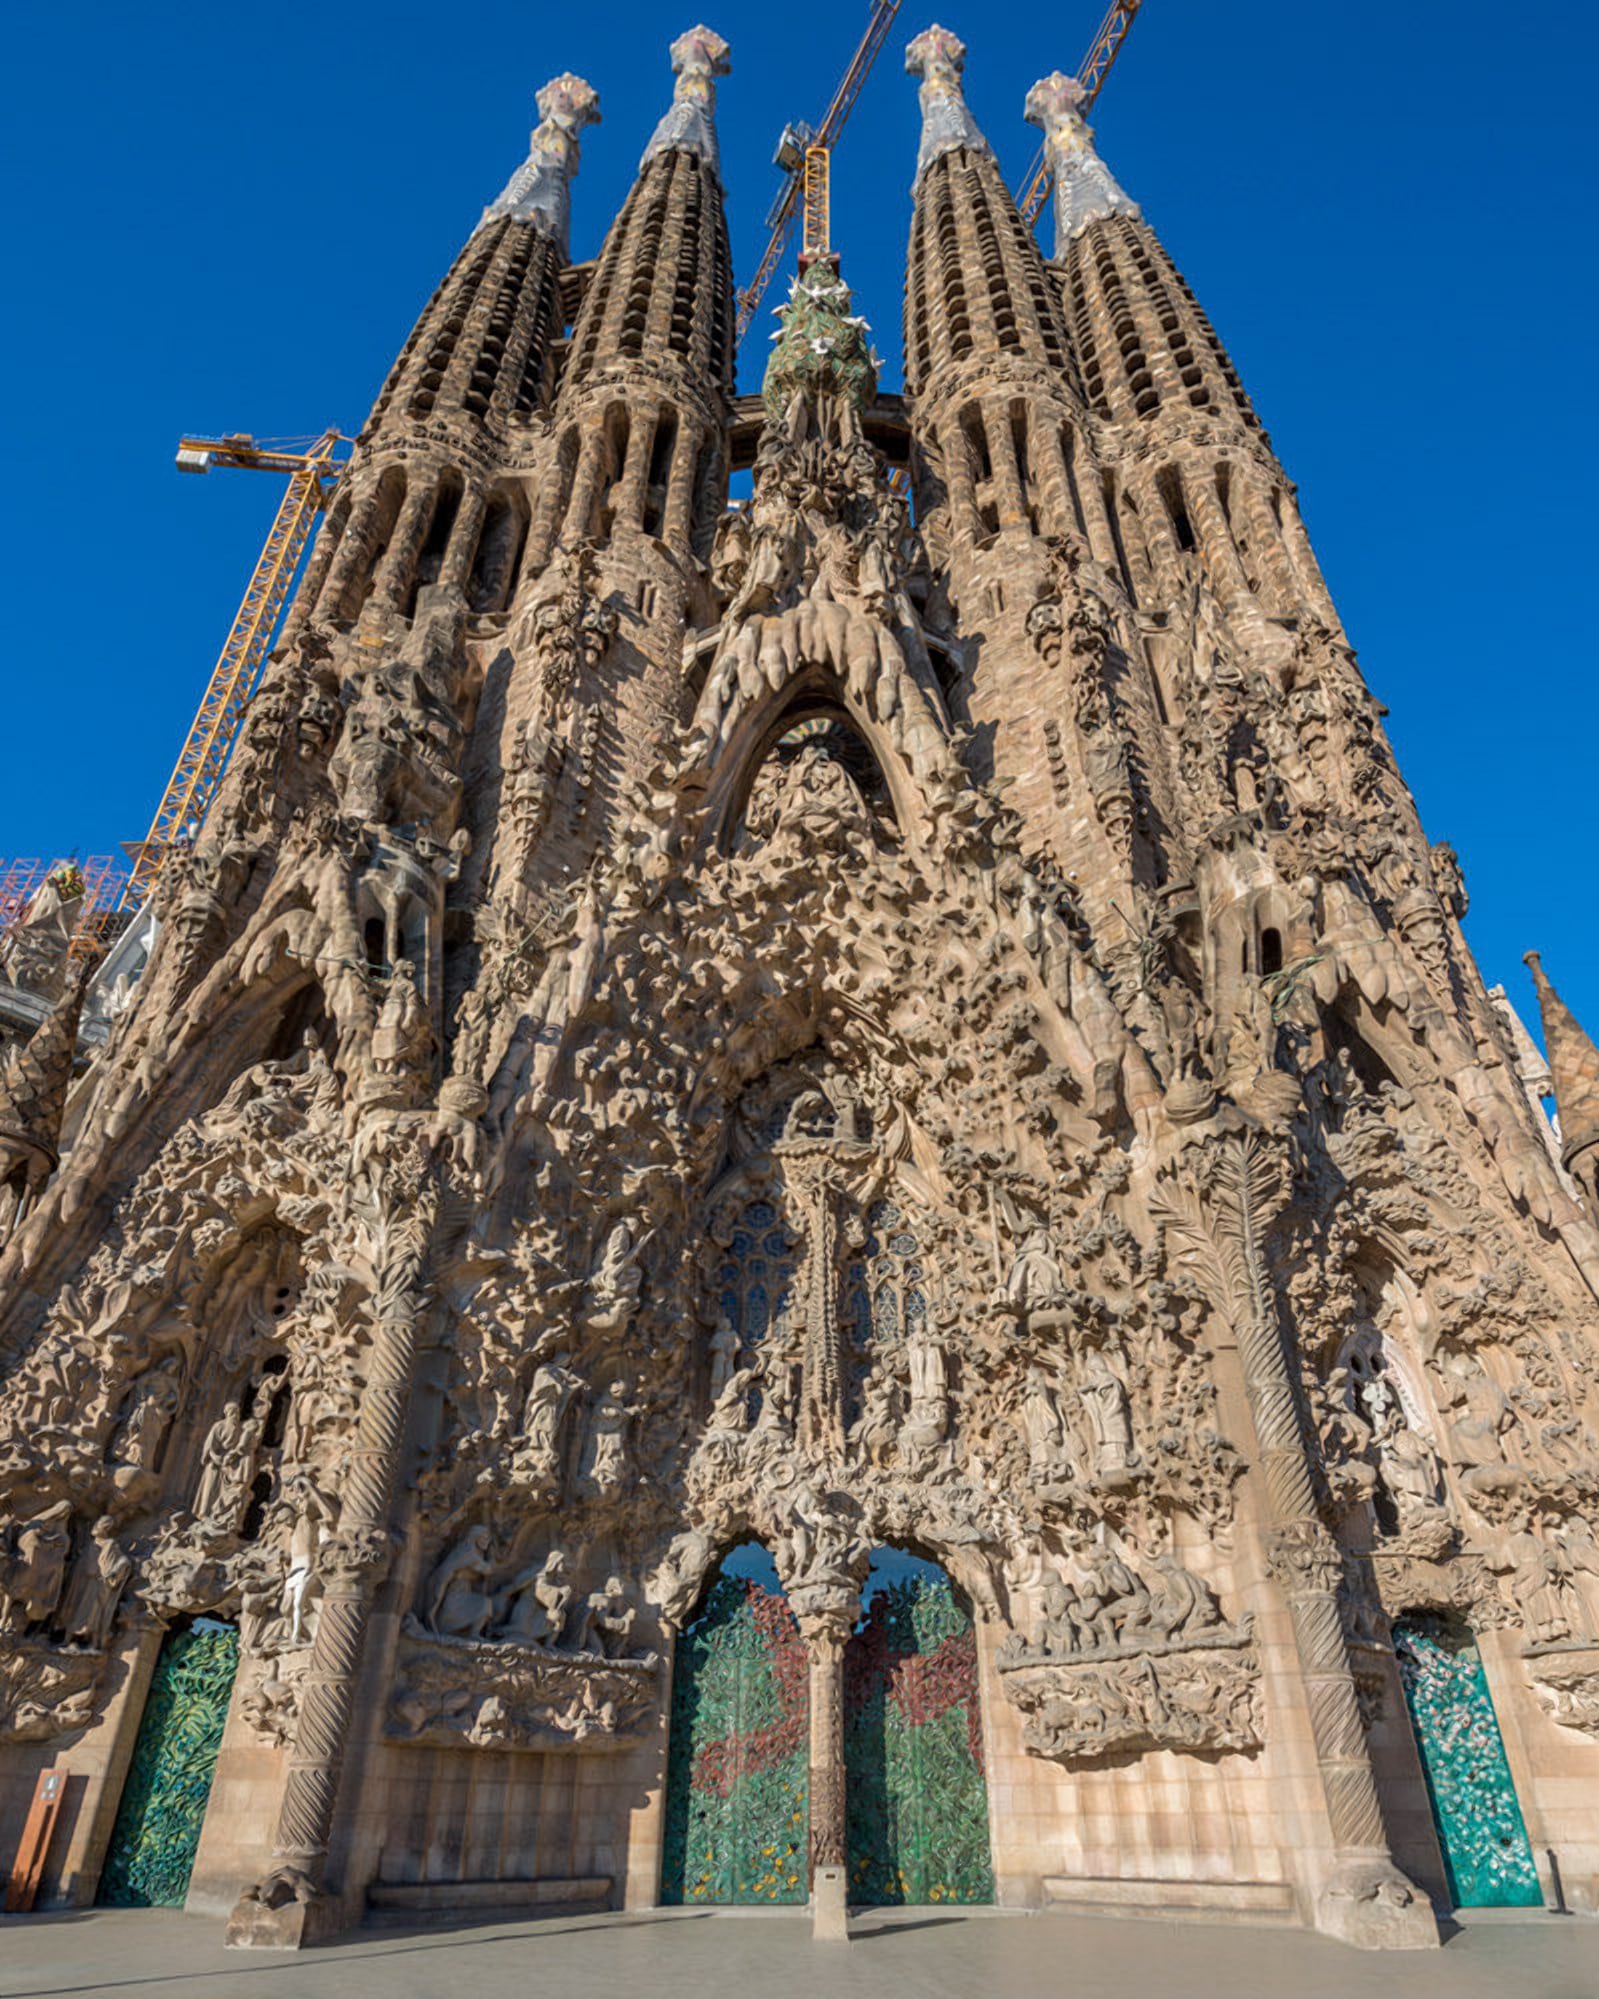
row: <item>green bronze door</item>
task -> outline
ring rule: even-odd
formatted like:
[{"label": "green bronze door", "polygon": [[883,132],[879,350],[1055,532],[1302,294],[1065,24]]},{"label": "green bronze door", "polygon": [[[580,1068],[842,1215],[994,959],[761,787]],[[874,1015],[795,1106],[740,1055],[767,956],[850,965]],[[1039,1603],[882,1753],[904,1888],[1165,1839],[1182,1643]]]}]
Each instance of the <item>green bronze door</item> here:
[{"label": "green bronze door", "polygon": [[1394,1624],[1394,1643],[1402,1682],[1451,1890],[1457,1907],[1541,1906],[1542,1893],[1477,1647],[1464,1627],[1440,1617],[1413,1613]]},{"label": "green bronze door", "polygon": [[186,1895],[218,1755],[237,1662],[237,1631],[207,1619],[166,1637],[154,1673],[100,1882],[99,1901],[116,1906],[182,1906]]},{"label": "green bronze door", "polygon": [[848,1793],[849,1897],[855,1904],[989,1903],[994,1897],[978,1691],[976,1635],[968,1613],[937,1566],[885,1549],[874,1559],[864,1618],[849,1642],[845,1663],[845,1741]]},{"label": "green bronze door", "polygon": [[712,1586],[700,1616],[680,1634],[676,1642],[667,1781],[662,1880],[662,1903],[784,1904],[807,1901],[809,1683],[805,1646],[768,1558],[740,1560],[759,1551],[739,1550]]}]

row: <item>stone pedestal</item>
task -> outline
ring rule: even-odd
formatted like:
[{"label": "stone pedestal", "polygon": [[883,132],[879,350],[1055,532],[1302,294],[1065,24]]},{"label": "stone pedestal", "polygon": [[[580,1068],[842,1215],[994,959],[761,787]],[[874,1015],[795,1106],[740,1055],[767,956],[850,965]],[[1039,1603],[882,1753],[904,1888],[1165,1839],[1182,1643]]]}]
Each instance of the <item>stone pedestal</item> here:
[{"label": "stone pedestal", "polygon": [[814,1871],[811,1901],[814,1942],[848,1943],[849,1939],[847,1915],[847,1868],[839,1865],[818,1866]]}]

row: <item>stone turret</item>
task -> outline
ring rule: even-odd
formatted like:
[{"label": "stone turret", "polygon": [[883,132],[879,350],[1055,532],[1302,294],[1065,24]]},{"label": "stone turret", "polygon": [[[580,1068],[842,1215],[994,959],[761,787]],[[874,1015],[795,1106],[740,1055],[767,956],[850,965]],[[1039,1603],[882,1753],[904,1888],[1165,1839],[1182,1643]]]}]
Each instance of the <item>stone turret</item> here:
[{"label": "stone turret", "polygon": [[1592,1212],[1599,1213],[1599,1051],[1561,999],[1543,969],[1539,952],[1524,954],[1536,985],[1549,1066],[1560,1123],[1562,1163],[1580,1185]]},{"label": "stone turret", "polygon": [[301,617],[313,601],[319,617],[334,628],[349,628],[363,612],[413,614],[420,589],[438,583],[461,592],[470,611],[479,615],[503,610],[513,584],[529,514],[526,493],[500,470],[508,449],[514,458],[551,393],[556,347],[564,331],[559,280],[567,263],[571,179],[578,169],[581,131],[600,120],[598,95],[582,78],[565,73],[542,87],[527,159],[488,207],[410,336],[367,420],[316,551],[311,589],[300,593]]},{"label": "stone turret", "polygon": [[906,69],[919,79],[923,129],[918,155],[905,300],[906,387],[914,406],[921,512],[934,550],[1002,535],[1081,532],[1082,497],[1074,489],[1073,468],[1081,453],[1082,402],[1070,380],[1068,350],[1060,309],[1038,252],[961,91],[966,48],[951,32],[934,26],[915,38],[907,50]]},{"label": "stone turret", "polygon": [[1046,154],[1055,175],[1053,255],[1077,376],[1089,408],[1102,424],[1100,450],[1126,585],[1141,605],[1181,593],[1184,555],[1196,554],[1239,624],[1262,634],[1262,619],[1308,615],[1336,627],[1336,618],[1297,511],[1293,488],[1278,464],[1236,371],[1209,320],[1141,211],[1101,159],[1080,109],[1081,87],[1056,70],[1033,87],[1026,116],[1044,130]]},{"label": "stone turret", "polygon": [[1026,844],[1063,873],[1084,877],[1112,941],[1125,931],[1117,911],[1133,908],[1132,880],[1160,872],[1149,842],[1165,797],[1158,704],[1125,592],[1091,422],[1077,384],[1056,289],[960,91],[965,48],[949,31],[932,27],[910,44],[906,68],[919,77],[923,121],[906,285],[907,388],[919,476],[920,525],[967,631],[954,703],[974,734],[983,774],[996,776],[1024,823]]},{"label": "stone turret", "polygon": [[652,536],[685,556],[695,535],[712,525],[719,496],[717,443],[732,382],[732,277],[714,122],[715,84],[730,68],[728,44],[712,30],[699,26],[673,43],[674,98],[643,154],[635,182],[606,239],[573,332],[556,415],[558,442],[555,475],[543,497],[534,538],[534,560],[543,559],[558,536],[569,545],[587,537],[604,544],[619,530]]},{"label": "stone turret", "polygon": [[637,177],[605,239],[577,316],[552,422],[513,629],[539,634],[508,688],[502,755],[537,802],[529,826],[554,802],[552,842],[533,841],[512,867],[527,884],[560,880],[587,865],[612,828],[620,801],[649,774],[682,709],[681,634],[726,491],[726,437],[733,380],[732,270],[714,121],[716,81],[730,71],[728,44],[702,25],[673,42],[674,98],[644,150]]}]

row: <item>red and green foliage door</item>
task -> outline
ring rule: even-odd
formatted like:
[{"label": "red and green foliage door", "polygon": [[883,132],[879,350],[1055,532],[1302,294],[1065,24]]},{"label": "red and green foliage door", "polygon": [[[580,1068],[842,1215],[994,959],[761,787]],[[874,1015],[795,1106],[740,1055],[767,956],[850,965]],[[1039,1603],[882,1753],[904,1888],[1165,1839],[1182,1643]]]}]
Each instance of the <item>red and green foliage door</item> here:
[{"label": "red and green foliage door", "polygon": [[[845,1698],[850,1898],[857,1905],[988,1902],[994,1897],[978,1705],[975,1633],[968,1613],[936,1567],[886,1550],[874,1560],[864,1616],[845,1655]],[[661,1899],[667,1903],[803,1904],[807,1899],[809,1670],[803,1641],[764,1550],[736,1550],[713,1585],[699,1617],[680,1635],[676,1652]]]},{"label": "red and green foliage door", "polygon": [[809,1669],[804,1642],[774,1574],[760,1550],[738,1550],[713,1584],[698,1618],[679,1635],[675,1654],[661,1899],[667,1903],[802,1904],[807,1901]]},{"label": "red and green foliage door", "polygon": [[849,1898],[856,1905],[989,1903],[994,1897],[978,1688],[976,1635],[970,1615],[940,1568],[886,1549],[874,1559],[866,1593],[866,1612],[847,1648],[845,1662],[845,1741],[848,1811]]}]

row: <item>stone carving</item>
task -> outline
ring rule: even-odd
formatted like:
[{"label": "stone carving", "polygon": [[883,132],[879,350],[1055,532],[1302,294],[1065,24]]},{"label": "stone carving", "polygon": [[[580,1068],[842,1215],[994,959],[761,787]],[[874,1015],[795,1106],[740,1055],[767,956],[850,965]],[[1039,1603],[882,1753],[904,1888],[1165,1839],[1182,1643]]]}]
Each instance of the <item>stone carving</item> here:
[{"label": "stone carving", "polygon": [[1016,1634],[1001,1648],[998,1663],[1006,1695],[1026,1717],[1025,1739],[1035,1751],[1073,1765],[1160,1747],[1192,1751],[1248,1750],[1260,1745],[1260,1690],[1247,1617],[1235,1625],[1224,1622],[1213,1593],[1170,1552],[1154,1558],[1148,1581],[1107,1545],[1082,1551],[1042,1590],[1040,1623],[1030,1644]]},{"label": "stone carving", "polygon": [[52,1622],[65,1584],[71,1545],[70,1505],[60,1501],[14,1529],[0,1577],[0,1631],[17,1634]]},{"label": "stone carving", "polygon": [[1529,1651],[1527,1661],[1531,1684],[1546,1712],[1559,1724],[1599,1738],[1599,1646],[1590,1643],[1567,1648],[1545,1647]]},{"label": "stone carving", "polygon": [[640,1658],[582,1658],[534,1644],[429,1641],[415,1635],[402,1640],[385,1732],[392,1741],[516,1751],[626,1749],[650,1728],[658,1698],[659,1660],[653,1653]]},{"label": "stone carving", "polygon": [[[1590,1193],[1593,1050],[1566,1014],[1548,1014],[1561,1138],[1542,1119],[1457,928],[1465,891],[1449,850],[1427,842],[1312,559],[1290,488],[1186,289],[1097,158],[1065,78],[1034,92],[1063,188],[1062,247],[1051,270],[984,230],[1009,200],[962,96],[954,37],[917,38],[929,126],[907,277],[906,397],[888,399],[836,257],[812,257],[782,312],[760,403],[730,399],[733,302],[712,118],[726,45],[697,29],[678,46],[679,96],[602,257],[568,264],[558,242],[587,86],[557,78],[533,154],[451,271],[354,451],[205,827],[147,903],[85,1032],[40,1006],[68,974],[65,882],[0,942],[0,1067],[0,1734],[43,1746],[93,1723],[117,1771],[138,1717],[105,1705],[119,1621],[205,1614],[238,1622],[245,1739],[283,1749],[214,1794],[215,1852],[274,1849],[234,1914],[239,1941],[314,1941],[360,1898],[359,1866],[327,1892],[340,1797],[401,1875],[429,1872],[421,1837],[350,1749],[369,1693],[391,1742],[536,1751],[658,1744],[667,1674],[650,1649],[691,1620],[721,1556],[754,1539],[777,1561],[813,1685],[812,1859],[848,1861],[842,1660],[875,1548],[912,1548],[939,1560],[984,1625],[978,1702],[1005,1691],[1039,1756],[1126,1764],[1114,1792],[1158,1832],[1162,1874],[1212,1869],[1216,1842],[1151,1810],[1140,1757],[1247,1755],[1273,1730],[1304,1745],[1262,1807],[1254,1845],[1327,1929],[1358,1941],[1426,1941],[1426,1904],[1385,1859],[1385,1769],[1365,1748],[1392,1615],[1431,1606],[1504,1631],[1526,1671],[1494,1692],[1537,1755],[1528,1818],[1575,1852],[1565,1757],[1588,1756],[1599,1571],[1599,1251]],[[627,1852],[637,1785],[572,1786],[574,1850]],[[1186,1554],[1273,1619],[1270,1700],[1247,1620],[1226,1616]],[[1225,1775],[1190,1764],[1197,1828],[1232,1795]],[[412,1613],[396,1640],[379,1589],[392,1573]],[[913,512],[883,453],[910,462]]]},{"label": "stone carving", "polygon": [[108,1644],[119,1600],[133,1569],[133,1561],[116,1540],[116,1522],[111,1516],[102,1516],[94,1522],[65,1596],[59,1622],[67,1641],[93,1651],[103,1651]]},{"label": "stone carving", "polygon": [[54,1740],[82,1728],[93,1715],[104,1664],[104,1655],[59,1649],[38,1638],[9,1639],[0,1656],[0,1742],[29,1743]]},{"label": "stone carving", "polygon": [[481,1524],[471,1527],[459,1543],[447,1553],[434,1570],[426,1592],[426,1626],[442,1638],[481,1638],[495,1618],[495,1597],[483,1587],[493,1571],[491,1529]]},{"label": "stone carving", "polygon": [[194,1518],[215,1534],[225,1534],[235,1529],[244,1506],[254,1468],[257,1426],[245,1418],[239,1401],[230,1401],[206,1434],[199,1453],[199,1475],[191,1508]]},{"label": "stone carving", "polygon": [[625,1399],[625,1384],[616,1380],[596,1399],[590,1414],[582,1480],[585,1489],[600,1496],[613,1496],[623,1489],[629,1478],[627,1446],[628,1429],[634,1412]]},{"label": "stone carving", "polygon": [[570,1353],[564,1349],[536,1368],[523,1406],[518,1461],[533,1481],[544,1484],[559,1479],[563,1431],[567,1411],[584,1384],[569,1367]]}]

